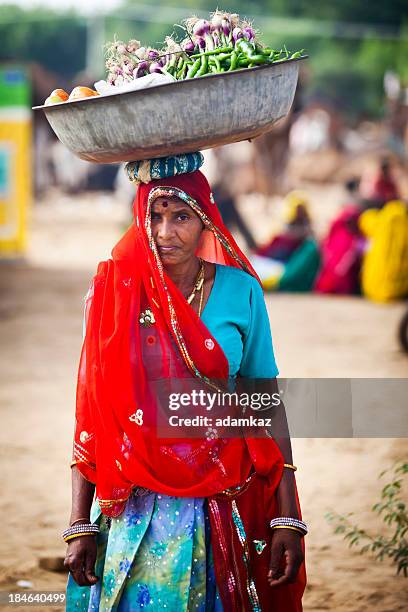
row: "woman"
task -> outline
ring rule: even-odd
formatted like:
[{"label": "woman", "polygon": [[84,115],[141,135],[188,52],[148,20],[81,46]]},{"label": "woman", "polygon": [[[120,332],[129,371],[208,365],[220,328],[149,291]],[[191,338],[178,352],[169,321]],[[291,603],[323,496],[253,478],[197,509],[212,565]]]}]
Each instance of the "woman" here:
[{"label": "woman", "polygon": [[[203,156],[196,154],[128,166],[129,175],[140,182],[134,206],[134,223],[112,251],[112,259],[100,264],[86,301],[86,330],[78,376],[71,524],[64,537],[69,544],[65,563],[70,572],[67,591],[67,610],[227,610],[269,610],[300,611],[305,582],[303,535],[307,530],[301,519],[293,468],[283,466],[293,462],[284,423],[281,448],[269,437],[223,437],[211,426],[199,437],[168,437],[158,436],[156,427],[165,410],[162,394],[174,388],[194,388],[195,382],[210,390],[230,389],[235,380],[263,379],[275,390],[277,374],[265,304],[257,275],[223,224],[205,177],[198,170]],[[270,529],[269,521],[276,517],[276,528]],[[167,178],[151,180],[158,173]],[[180,169],[188,173],[172,177]]]},{"label": "woman", "polygon": [[358,294],[360,290],[361,263],[364,249],[364,237],[359,228],[358,221],[361,214],[361,208],[355,205],[347,205],[332,222],[327,236],[322,242],[321,248],[322,256],[322,265],[315,284],[315,290],[320,293],[345,294]]},{"label": "woman", "polygon": [[369,241],[364,255],[362,264],[361,279],[362,292],[365,297],[378,302],[385,302],[408,297],[408,206],[403,200],[396,200],[387,203],[381,210],[366,210],[359,218],[359,228]]},{"label": "woman", "polygon": [[286,222],[284,230],[275,236],[266,244],[256,250],[255,255],[251,256],[251,261],[262,282],[264,289],[273,290],[300,292],[310,291],[319,268],[320,261],[319,250],[313,232],[307,197],[302,191],[293,191],[288,194],[284,201]]}]

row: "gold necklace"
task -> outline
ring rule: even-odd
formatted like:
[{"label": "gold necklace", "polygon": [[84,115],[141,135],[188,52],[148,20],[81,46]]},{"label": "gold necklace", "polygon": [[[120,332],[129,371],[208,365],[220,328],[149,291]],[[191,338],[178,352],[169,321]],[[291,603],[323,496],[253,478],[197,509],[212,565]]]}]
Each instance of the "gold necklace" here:
[{"label": "gold necklace", "polygon": [[202,310],[203,301],[204,285],[204,276],[203,278],[203,282],[201,286],[200,297],[199,307],[198,316],[200,318]]},{"label": "gold necklace", "polygon": [[204,263],[202,259],[200,257],[200,268],[198,272],[196,280],[194,284],[194,287],[192,291],[188,297],[187,300],[188,303],[191,304],[195,297],[197,292],[201,290],[201,299],[200,301],[202,305],[202,301],[204,282]]}]

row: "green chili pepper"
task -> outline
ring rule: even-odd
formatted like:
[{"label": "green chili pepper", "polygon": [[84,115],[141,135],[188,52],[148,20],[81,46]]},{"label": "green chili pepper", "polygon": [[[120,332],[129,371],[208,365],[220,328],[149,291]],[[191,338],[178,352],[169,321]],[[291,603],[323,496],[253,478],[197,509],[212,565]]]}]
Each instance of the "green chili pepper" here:
[{"label": "green chili pepper", "polygon": [[187,63],[186,63],[183,70],[181,77],[181,79],[185,80],[189,67]]},{"label": "green chili pepper", "polygon": [[169,74],[174,75],[174,72],[176,68],[176,58],[173,56],[170,61],[166,69]]},{"label": "green chili pepper", "polygon": [[[184,72],[185,67],[185,63],[183,59],[180,63],[180,60],[178,63],[178,67],[177,74],[176,78],[179,80],[181,79]],[[180,59],[182,59],[181,57]]]},{"label": "green chili pepper", "polygon": [[262,64],[267,63],[267,58],[264,57],[266,56],[259,54],[255,54],[257,55],[253,55],[249,56],[250,61],[255,64]]},{"label": "green chili pepper", "polygon": [[202,55],[201,60],[200,59],[201,64],[199,69],[195,76],[199,77],[200,76],[204,76],[208,71],[208,55]]},{"label": "green chili pepper", "polygon": [[207,51],[196,54],[191,55],[190,58],[197,59],[197,58],[201,58],[203,56],[209,56],[221,53],[225,53],[232,52],[233,48],[229,46],[225,46],[227,47],[218,47],[211,51]]},{"label": "green chili pepper", "polygon": [[269,47],[264,47],[261,51],[264,55],[268,55],[269,56],[275,53],[277,51]]},{"label": "green chili pepper", "polygon": [[261,52],[257,52],[255,45],[251,44],[247,41],[241,39],[237,42],[236,46],[240,52],[244,55],[246,59],[248,59],[250,63],[255,64],[261,64],[268,63],[268,57]]},{"label": "green chili pepper", "polygon": [[237,52],[234,51],[231,56],[231,61],[229,69],[229,71],[231,71],[235,70],[238,66],[238,56]]},{"label": "green chili pepper", "polygon": [[214,63],[215,64],[216,72],[220,72],[221,70],[221,63],[219,57],[215,56],[212,58]]},{"label": "green chili pepper", "polygon": [[240,51],[246,55],[252,55],[256,53],[255,48],[255,46],[247,41],[242,39],[239,39],[236,44],[236,48],[239,52]]},{"label": "green chili pepper", "polygon": [[273,62],[278,61],[280,61],[282,59],[282,55],[283,51],[281,50],[279,51],[277,51],[271,58]]},{"label": "green chili pepper", "polygon": [[199,69],[201,65],[201,58],[197,59],[196,60],[194,63],[189,69],[186,76],[186,79],[192,78],[195,76]]},{"label": "green chili pepper", "polygon": [[223,53],[218,56],[219,61],[221,62],[225,60],[226,59],[230,59],[231,57],[231,53]]}]

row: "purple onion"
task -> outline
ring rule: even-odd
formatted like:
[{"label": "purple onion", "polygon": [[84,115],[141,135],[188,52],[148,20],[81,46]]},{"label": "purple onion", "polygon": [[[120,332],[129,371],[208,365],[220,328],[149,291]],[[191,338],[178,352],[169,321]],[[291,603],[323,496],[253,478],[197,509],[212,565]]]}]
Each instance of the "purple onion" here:
[{"label": "purple onion", "polygon": [[255,38],[255,33],[252,27],[248,26],[244,28],[243,28],[242,32],[244,37],[249,41],[253,41]]},{"label": "purple onion", "polygon": [[220,45],[220,41],[219,36],[215,33],[213,33],[212,36],[214,41],[215,47],[221,46]]},{"label": "purple onion", "polygon": [[211,24],[211,30],[212,32],[216,31],[220,31],[222,28],[222,18],[220,15],[216,14],[212,17]]},{"label": "purple onion", "polygon": [[148,59],[152,60],[158,58],[159,56],[159,55],[158,51],[154,50],[150,50],[148,53]]},{"label": "purple onion", "polygon": [[210,30],[210,23],[206,20],[202,19],[198,21],[197,21],[193,28],[193,33],[197,36],[202,37],[200,36],[205,36]]},{"label": "purple onion", "polygon": [[188,39],[182,43],[182,47],[184,51],[188,53],[192,53],[194,51],[195,47],[194,42]]},{"label": "purple onion", "polygon": [[232,33],[234,42],[236,43],[239,39],[243,38],[244,35],[242,30],[238,27],[235,27]]},{"label": "purple onion", "polygon": [[205,39],[197,36],[196,39],[196,41],[200,49],[205,49],[206,47],[206,43]]},{"label": "purple onion", "polygon": [[134,78],[139,78],[145,75],[146,70],[148,70],[149,66],[147,61],[141,61],[135,69],[134,68],[133,74]]},{"label": "purple onion", "polygon": [[223,20],[222,18],[222,29],[225,36],[229,36],[231,32],[231,25],[229,20],[224,18]]},{"label": "purple onion", "polygon": [[150,66],[149,71],[151,74],[156,73],[162,73],[162,66],[157,62],[153,62]]}]

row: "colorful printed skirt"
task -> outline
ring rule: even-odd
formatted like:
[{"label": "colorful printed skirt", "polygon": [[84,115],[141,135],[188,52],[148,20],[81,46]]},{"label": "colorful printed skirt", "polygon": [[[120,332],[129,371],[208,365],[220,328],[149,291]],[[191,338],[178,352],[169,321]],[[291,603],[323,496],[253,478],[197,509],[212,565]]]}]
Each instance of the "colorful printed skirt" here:
[{"label": "colorful printed skirt", "polygon": [[183,498],[163,495],[135,488],[124,511],[118,518],[109,519],[101,514],[98,502],[94,501],[91,511],[91,521],[100,525],[100,532],[97,537],[97,557],[95,571],[100,581],[91,587],[79,587],[70,574],[68,579],[66,606],[68,612],[114,611],[122,612],[153,611],[165,609],[180,612],[222,612],[223,608],[216,584],[210,537],[210,527],[206,498]]}]

